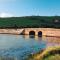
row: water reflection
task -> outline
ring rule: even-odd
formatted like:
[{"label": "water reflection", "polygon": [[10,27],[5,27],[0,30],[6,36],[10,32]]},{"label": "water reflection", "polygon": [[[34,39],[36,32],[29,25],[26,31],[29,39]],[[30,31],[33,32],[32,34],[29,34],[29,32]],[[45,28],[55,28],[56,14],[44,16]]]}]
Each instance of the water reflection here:
[{"label": "water reflection", "polygon": [[58,37],[48,37],[44,36],[40,37],[32,35],[24,35],[24,37],[26,40],[30,38],[41,41],[45,41],[46,42],[46,46],[53,46],[60,45],[60,38]]},{"label": "water reflection", "polygon": [[47,47],[52,46],[60,46],[60,38],[56,37],[46,37],[46,41]]},{"label": "water reflection", "polygon": [[34,38],[36,40],[46,40],[46,36],[38,37],[40,36],[28,35],[23,35],[23,38],[27,39],[26,40],[30,38]]},{"label": "water reflection", "polygon": [[35,36],[34,35],[30,35],[29,38],[35,38]]}]

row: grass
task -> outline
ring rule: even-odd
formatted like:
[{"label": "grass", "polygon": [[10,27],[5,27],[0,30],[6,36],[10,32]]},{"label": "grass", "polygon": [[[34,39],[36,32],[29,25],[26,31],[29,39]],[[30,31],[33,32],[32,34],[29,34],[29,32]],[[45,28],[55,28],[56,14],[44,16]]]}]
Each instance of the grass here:
[{"label": "grass", "polygon": [[58,54],[54,54],[56,55],[52,55],[42,60],[60,60],[60,55]]}]

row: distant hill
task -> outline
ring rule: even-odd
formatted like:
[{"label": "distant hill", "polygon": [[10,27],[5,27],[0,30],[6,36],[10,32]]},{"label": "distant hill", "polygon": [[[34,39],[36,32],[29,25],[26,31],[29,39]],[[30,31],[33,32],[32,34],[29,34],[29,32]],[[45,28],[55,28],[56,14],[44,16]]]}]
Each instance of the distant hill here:
[{"label": "distant hill", "polygon": [[60,16],[26,16],[24,17],[18,17],[4,18],[0,18],[0,28],[60,28]]}]

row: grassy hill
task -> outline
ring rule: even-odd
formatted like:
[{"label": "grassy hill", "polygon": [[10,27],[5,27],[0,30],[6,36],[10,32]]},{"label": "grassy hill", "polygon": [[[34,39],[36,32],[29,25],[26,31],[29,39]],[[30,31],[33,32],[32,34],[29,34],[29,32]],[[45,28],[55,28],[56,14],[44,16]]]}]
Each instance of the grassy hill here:
[{"label": "grassy hill", "polygon": [[40,28],[38,27],[45,28],[60,28],[60,16],[28,16],[24,17],[18,17],[4,18],[0,18],[0,28]]}]

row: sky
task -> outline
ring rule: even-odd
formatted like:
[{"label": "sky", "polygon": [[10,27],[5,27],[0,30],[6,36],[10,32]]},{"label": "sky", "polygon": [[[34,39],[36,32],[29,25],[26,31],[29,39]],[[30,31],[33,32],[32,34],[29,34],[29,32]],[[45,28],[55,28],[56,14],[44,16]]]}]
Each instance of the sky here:
[{"label": "sky", "polygon": [[38,15],[41,16],[53,16],[57,15],[60,16],[60,0],[0,0],[0,17],[10,17],[14,16],[12,17],[16,16],[14,17],[27,16],[34,16],[32,15],[36,16]]}]

